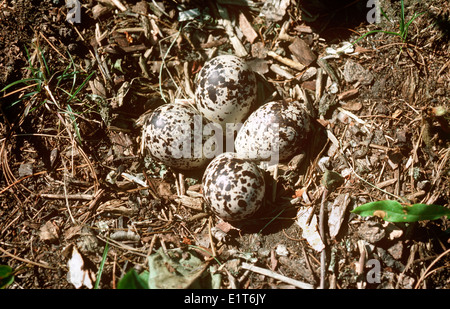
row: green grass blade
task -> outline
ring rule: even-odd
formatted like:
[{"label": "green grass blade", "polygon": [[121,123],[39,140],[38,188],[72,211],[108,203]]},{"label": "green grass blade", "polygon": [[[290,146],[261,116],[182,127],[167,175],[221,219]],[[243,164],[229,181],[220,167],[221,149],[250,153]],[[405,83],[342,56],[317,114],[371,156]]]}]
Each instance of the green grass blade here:
[{"label": "green grass blade", "polygon": [[101,264],[100,264],[96,280],[94,287],[94,289],[98,289],[101,278],[102,273],[103,271],[107,256],[107,254],[109,250],[109,245],[107,241],[106,243],[103,254]]},{"label": "green grass blade", "polygon": [[387,15],[381,7],[380,10],[380,11],[383,16],[390,22],[391,22],[391,21]]},{"label": "green grass blade", "polygon": [[[48,66],[47,62],[45,58],[43,50],[40,47],[38,48],[41,54],[41,58],[44,64],[45,70],[46,72],[46,76],[51,76],[50,69]],[[46,80],[45,76],[44,77]]]},{"label": "green grass blade", "polygon": [[361,36],[356,40],[352,43],[352,45],[356,45],[355,44],[369,35],[376,33],[382,33],[394,35],[401,36],[400,33],[387,31],[383,30],[373,30],[366,33]]},{"label": "green grass blade", "polygon": [[426,12],[421,12],[423,13],[418,13],[413,16],[406,24],[403,32],[402,35],[403,40],[406,41],[407,36],[409,27],[410,25],[416,18],[425,13]]},{"label": "green grass blade", "polygon": [[[70,59],[71,60],[69,64],[65,69],[61,75],[57,77],[58,82],[57,83],[56,87],[59,87],[60,83],[67,78],[69,78],[77,72],[75,69],[75,65],[71,56],[69,52],[68,54]],[[74,72],[72,72],[68,74],[66,74],[67,72],[72,66],[74,68]],[[75,79],[76,81],[76,76]],[[73,87],[72,88],[73,90]]]},{"label": "green grass blade", "polygon": [[72,121],[74,127],[75,133],[78,139],[78,141],[81,145],[82,141],[82,140],[80,132],[75,118],[74,113],[71,108],[69,104],[67,106],[68,113],[69,111],[69,116]]},{"label": "green grass blade", "polygon": [[39,82],[42,80],[38,78],[27,78],[29,79],[24,79],[16,81],[13,82],[9,84],[2,89],[0,91],[1,92],[5,91],[10,88],[16,85],[21,83],[25,83],[25,84],[29,82]]},{"label": "green grass blade", "polygon": [[68,103],[78,94],[90,79],[93,75],[94,75],[95,71],[91,73],[83,82],[69,98],[68,101]]}]

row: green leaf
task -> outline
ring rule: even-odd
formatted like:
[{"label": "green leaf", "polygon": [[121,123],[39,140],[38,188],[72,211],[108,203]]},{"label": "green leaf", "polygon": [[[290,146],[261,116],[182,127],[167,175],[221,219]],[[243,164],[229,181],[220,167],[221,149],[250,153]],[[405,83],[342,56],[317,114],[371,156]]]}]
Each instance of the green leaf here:
[{"label": "green leaf", "polygon": [[361,216],[377,216],[386,221],[393,222],[413,222],[425,220],[436,220],[443,216],[450,217],[450,209],[444,207],[439,205],[414,204],[412,205],[403,205],[396,201],[386,200],[382,201],[377,201],[364,204],[351,211],[353,213],[359,214]]},{"label": "green leaf", "polygon": [[14,279],[14,273],[12,268],[6,265],[0,265],[0,289],[6,289],[9,285],[13,283]]},{"label": "green leaf", "polygon": [[138,275],[134,269],[131,269],[131,270],[127,272],[119,282],[117,288],[120,289],[148,289],[148,272],[143,272],[142,274]]}]

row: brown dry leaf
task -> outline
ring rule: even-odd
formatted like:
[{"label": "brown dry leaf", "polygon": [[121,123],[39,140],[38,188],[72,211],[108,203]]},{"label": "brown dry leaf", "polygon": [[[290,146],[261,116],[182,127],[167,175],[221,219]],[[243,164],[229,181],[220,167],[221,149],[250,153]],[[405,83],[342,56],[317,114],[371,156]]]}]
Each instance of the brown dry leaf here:
[{"label": "brown dry leaf", "polygon": [[230,230],[235,229],[230,223],[224,221],[220,221],[222,222],[217,223],[216,227],[223,231],[223,232],[228,233]]},{"label": "brown dry leaf", "polygon": [[49,221],[48,221],[40,228],[39,235],[41,240],[43,241],[52,242],[56,242],[58,241],[59,233],[59,228],[53,222]]},{"label": "brown dry leaf", "polygon": [[360,102],[349,102],[347,103],[342,105],[342,109],[343,108],[346,110],[353,111],[357,111],[361,110],[362,106],[362,103]]},{"label": "brown dry leaf", "polygon": [[173,194],[171,191],[171,186],[169,183],[165,182],[161,182],[158,187],[158,190],[157,194],[162,197],[169,197],[173,195]]},{"label": "brown dry leaf", "polygon": [[338,95],[338,99],[340,100],[344,100],[352,96],[357,94],[358,93],[358,89],[356,88],[352,89],[351,89],[341,93]]},{"label": "brown dry leaf", "polygon": [[305,188],[299,188],[301,189],[296,189],[295,191],[295,195],[293,195],[293,198],[301,197],[305,191]]},{"label": "brown dry leaf", "polygon": [[66,240],[69,240],[75,237],[80,235],[82,227],[81,225],[79,225],[71,227],[64,232],[64,236]]}]

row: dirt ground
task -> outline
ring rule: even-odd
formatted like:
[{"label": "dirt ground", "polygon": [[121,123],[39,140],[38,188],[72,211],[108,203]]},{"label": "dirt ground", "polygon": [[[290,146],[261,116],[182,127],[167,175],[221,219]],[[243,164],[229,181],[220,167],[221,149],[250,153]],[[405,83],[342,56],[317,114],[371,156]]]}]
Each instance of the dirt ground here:
[{"label": "dirt ground", "polygon": [[[101,272],[98,288],[113,289],[131,268],[140,273],[159,270],[147,262],[162,251],[200,257],[202,272],[202,288],[286,289],[302,287],[348,289],[450,289],[449,218],[411,223],[388,223],[377,217],[361,217],[349,211],[369,201],[404,199],[413,202],[449,207],[450,107],[450,8],[447,0],[405,1],[405,21],[413,19],[404,37],[379,31],[361,39],[350,49],[338,54],[332,52],[374,29],[400,32],[400,1],[380,1],[385,15],[376,23],[367,23],[367,1],[216,1],[205,6],[202,1],[81,1],[80,22],[68,23],[65,1],[0,1],[0,155],[0,263],[18,271],[9,289],[67,289],[91,287]],[[164,101],[192,98],[195,75],[207,59],[218,54],[241,54],[261,76],[264,95],[307,101],[315,124],[303,153],[279,165],[276,179],[270,172],[264,208],[244,224],[233,226],[209,214],[200,195],[201,170],[181,173],[147,157],[141,146],[141,120]],[[323,236],[309,241],[296,217],[303,211],[309,211],[314,234]],[[333,189],[325,190],[322,180],[327,170],[339,173],[341,181]],[[77,286],[73,261],[79,251],[84,265],[77,271],[92,277]],[[263,274],[247,265],[254,265],[267,271]],[[164,267],[172,274],[177,272],[166,263]],[[180,279],[175,286],[190,286]],[[323,242],[324,249],[317,249],[317,242]]]}]

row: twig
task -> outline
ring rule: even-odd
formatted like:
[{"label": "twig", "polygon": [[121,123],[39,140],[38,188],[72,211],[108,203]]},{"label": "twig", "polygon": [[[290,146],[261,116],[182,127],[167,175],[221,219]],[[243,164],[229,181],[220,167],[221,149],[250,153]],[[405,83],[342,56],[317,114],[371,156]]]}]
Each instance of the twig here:
[{"label": "twig", "polygon": [[278,165],[277,163],[275,166],[273,180],[272,200],[272,202],[275,202],[277,193],[277,186],[279,170]]},{"label": "twig", "polygon": [[417,289],[422,281],[429,275],[433,272],[429,272],[429,271],[434,265],[435,264],[444,256],[449,253],[450,253],[450,249],[448,249],[441,254],[427,267],[425,271],[420,278],[414,288]]},{"label": "twig", "polygon": [[[365,247],[365,244],[363,240],[359,240],[357,244],[358,244],[359,249],[360,253],[359,263],[357,271],[357,274],[361,277],[364,272],[364,268],[366,263],[367,255],[367,251]],[[358,290],[359,289],[364,289],[366,284],[363,280],[360,279],[357,283]]]},{"label": "twig", "polygon": [[414,244],[411,246],[410,253],[407,263],[405,267],[398,277],[395,289],[398,289],[401,282],[402,282],[403,278],[403,277],[406,272],[411,266],[413,264],[415,255],[417,250],[417,246],[418,245]]},{"label": "twig", "polygon": [[317,103],[319,102],[321,97],[322,97],[323,87],[324,81],[323,83],[323,79],[324,73],[323,75],[323,70],[320,66],[317,70],[316,86],[315,93],[315,102]]},{"label": "twig", "polygon": [[97,203],[103,195],[105,191],[104,189],[99,189],[92,197],[90,204],[89,202],[88,210],[92,211],[96,205]]},{"label": "twig", "polygon": [[188,96],[192,99],[196,98],[195,97],[194,91],[192,89],[190,80],[189,67],[189,62],[185,62],[183,66],[184,73],[185,79],[185,90]]},{"label": "twig", "polygon": [[111,0],[112,3],[119,9],[123,12],[127,10],[127,8],[118,0]]},{"label": "twig", "polygon": [[[319,219],[320,223],[319,228],[320,235],[322,239],[323,244],[326,246],[327,242],[326,240],[325,227],[325,202],[328,195],[328,190],[325,186],[322,193],[321,207],[320,208]],[[326,260],[326,249],[324,248],[321,252],[321,263],[320,284],[319,288],[323,289],[325,288],[326,266],[327,261]]]},{"label": "twig", "polygon": [[372,128],[372,126],[365,121],[361,119],[354,114],[340,107],[336,108],[341,112],[345,114],[353,119],[360,124],[363,125],[364,129],[367,130],[368,133],[369,131],[366,126],[369,126],[367,127]]},{"label": "twig", "polygon": [[314,289],[314,287],[310,284],[299,281],[279,274],[273,271],[263,268],[244,262],[242,264],[242,268],[248,270],[279,280],[292,285],[299,288],[304,289]]},{"label": "twig", "polygon": [[311,273],[312,279],[313,279],[313,283],[316,283],[316,275],[313,269],[312,268],[311,263],[309,259],[306,251],[303,245],[303,244],[301,245],[303,256],[304,254],[305,260],[307,267]]},{"label": "twig", "polygon": [[56,48],[43,34],[44,33],[40,32],[39,33],[50,46],[63,58],[64,58],[64,60],[68,61],[68,59],[57,49]]},{"label": "twig", "polygon": [[305,66],[295,61],[288,58],[283,57],[279,55],[272,51],[268,51],[267,55],[284,64],[299,71],[303,71],[305,68]]},{"label": "twig", "polygon": [[136,255],[142,256],[143,257],[147,257],[147,255],[141,252],[143,251],[132,247],[125,244],[123,244],[110,238],[97,235],[98,238],[106,243],[108,242],[109,244],[117,247],[131,252]]},{"label": "twig", "polygon": [[212,227],[212,218],[210,215],[208,222],[208,230],[210,242],[212,254],[213,257],[216,257],[216,252],[214,243],[213,238],[211,231]]},{"label": "twig", "polygon": [[40,194],[40,197],[48,199],[65,199],[67,198],[69,200],[92,200],[94,197],[94,195],[90,194],[73,194],[69,195],[63,194]]},{"label": "twig", "polygon": [[12,254],[0,247],[0,251],[9,256],[20,261],[40,267],[46,268],[49,269],[56,269],[58,268],[47,265],[31,261],[27,259],[21,258]]},{"label": "twig", "polygon": [[182,28],[181,26],[176,34],[175,38],[171,43],[168,48],[162,59],[162,61],[159,73],[159,86],[160,94],[163,100],[167,103],[167,101],[163,92],[162,87],[162,74],[163,70],[166,65],[165,61],[171,49],[178,39],[181,34]]},{"label": "twig", "polygon": [[12,187],[16,185],[22,181],[28,178],[39,175],[47,173],[47,171],[40,171],[42,172],[33,173],[35,174],[25,176],[17,180],[16,180],[0,191],[0,194],[2,194],[6,191]]}]

